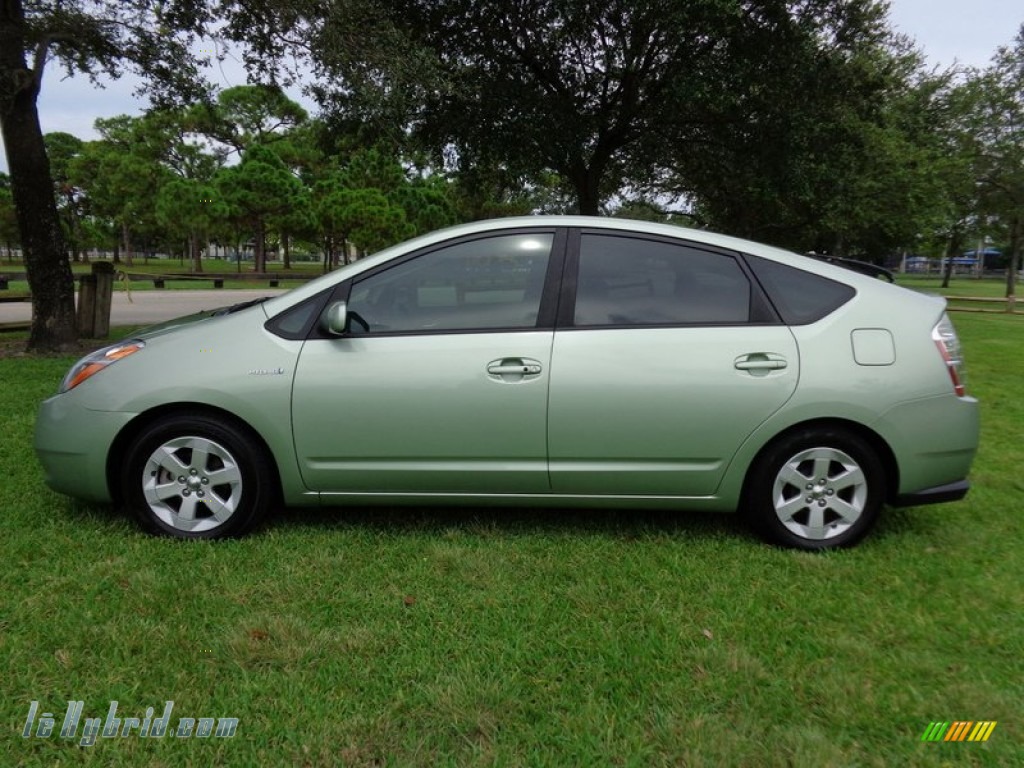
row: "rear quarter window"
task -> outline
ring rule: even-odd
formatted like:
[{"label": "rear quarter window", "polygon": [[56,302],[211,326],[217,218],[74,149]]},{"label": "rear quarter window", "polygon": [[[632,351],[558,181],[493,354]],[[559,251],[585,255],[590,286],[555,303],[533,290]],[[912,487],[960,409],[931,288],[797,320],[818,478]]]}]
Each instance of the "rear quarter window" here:
[{"label": "rear quarter window", "polygon": [[784,322],[789,325],[800,325],[812,323],[823,318],[850,300],[857,292],[850,286],[806,271],[766,259],[747,255],[747,262],[761,284]]}]

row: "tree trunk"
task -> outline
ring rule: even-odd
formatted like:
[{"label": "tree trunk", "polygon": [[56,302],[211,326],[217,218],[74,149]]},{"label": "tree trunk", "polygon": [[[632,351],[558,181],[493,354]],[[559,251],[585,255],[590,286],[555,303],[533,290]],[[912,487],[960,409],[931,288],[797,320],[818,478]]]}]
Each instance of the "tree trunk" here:
[{"label": "tree trunk", "polygon": [[329,265],[331,262],[332,258],[333,238],[329,236],[325,236],[324,241],[324,252],[322,269],[324,274],[329,271]]},{"label": "tree trunk", "polygon": [[281,236],[283,255],[283,269],[287,270],[291,268],[290,259],[290,237],[287,232],[283,232]]},{"label": "tree trunk", "polygon": [[579,213],[583,215],[595,216],[599,214],[600,201],[600,194],[599,190],[601,174],[601,170],[592,165],[588,168],[582,167],[576,169],[571,176],[576,191]]},{"label": "tree trunk", "polygon": [[77,338],[73,278],[56,207],[54,190],[37,110],[38,80],[25,64],[24,13],[20,0],[10,0],[0,4],[0,113],[0,126],[5,144],[11,187],[33,307],[32,320],[27,348],[35,350],[60,350],[73,344]]},{"label": "tree trunk", "polygon": [[258,273],[265,273],[265,246],[266,230],[264,221],[262,219],[257,222],[255,234],[254,271]]},{"label": "tree trunk", "polygon": [[944,289],[948,289],[953,269],[953,241],[951,240],[949,249],[947,251],[943,268],[943,280],[941,286]]},{"label": "tree trunk", "polygon": [[834,249],[832,255],[841,258],[845,258],[847,254],[846,240],[843,234],[839,233],[836,237]]},{"label": "tree trunk", "polygon": [[126,265],[130,267],[133,266],[133,254],[130,230],[128,226],[127,220],[122,220],[122,235],[124,246],[125,261]]},{"label": "tree trunk", "polygon": [[190,237],[190,243],[191,257],[193,264],[193,271],[200,274],[203,270],[201,259],[201,253],[199,233],[193,232]]},{"label": "tree trunk", "polygon": [[1024,223],[1019,216],[1015,216],[1011,223],[1010,256],[1007,272],[1006,291],[1006,297],[1015,296],[1015,289],[1018,270],[1021,268],[1021,254],[1024,237]]}]

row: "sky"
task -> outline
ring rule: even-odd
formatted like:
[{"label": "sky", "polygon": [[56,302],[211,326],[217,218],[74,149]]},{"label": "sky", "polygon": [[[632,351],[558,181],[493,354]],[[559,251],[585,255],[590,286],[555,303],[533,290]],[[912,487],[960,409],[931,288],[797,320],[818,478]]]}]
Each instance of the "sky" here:
[{"label": "sky", "polygon": [[[1024,19],[1024,3],[1019,0],[890,0],[890,18],[894,28],[914,39],[931,66],[944,68],[957,63],[981,68],[988,64],[997,47],[1011,44]],[[104,89],[94,88],[85,77],[66,79],[59,67],[52,66],[47,71],[38,105],[43,132],[64,131],[86,140],[98,138],[92,124],[97,117],[110,117],[120,114],[140,115],[146,104],[132,95],[134,85],[130,78],[109,82]],[[213,68],[211,78],[224,88],[246,83],[242,69],[227,62],[223,68]],[[0,139],[0,171],[8,172],[7,159]],[[315,111],[312,104],[292,93],[311,112]]]}]

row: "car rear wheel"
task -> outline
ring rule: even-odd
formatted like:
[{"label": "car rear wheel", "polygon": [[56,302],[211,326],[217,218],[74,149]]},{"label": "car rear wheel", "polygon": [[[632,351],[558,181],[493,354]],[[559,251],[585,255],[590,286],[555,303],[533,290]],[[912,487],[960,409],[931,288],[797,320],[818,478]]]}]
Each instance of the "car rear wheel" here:
[{"label": "car rear wheel", "polygon": [[745,510],[754,529],[769,542],[798,549],[815,550],[852,546],[862,539],[874,524],[884,500],[885,476],[883,466],[867,443],[857,435],[838,429],[801,430],[784,437],[764,452],[753,469],[745,502]]},{"label": "car rear wheel", "polygon": [[267,512],[272,496],[273,469],[266,457],[241,430],[226,421],[211,416],[171,416],[155,422],[142,431],[129,447],[122,489],[125,502],[142,527],[149,532],[181,538],[216,538],[241,536],[251,530]]}]

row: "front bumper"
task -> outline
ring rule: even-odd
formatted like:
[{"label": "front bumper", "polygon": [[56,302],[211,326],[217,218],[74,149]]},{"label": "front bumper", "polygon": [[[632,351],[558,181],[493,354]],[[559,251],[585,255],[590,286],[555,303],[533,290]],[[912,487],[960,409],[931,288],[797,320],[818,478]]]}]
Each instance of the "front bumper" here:
[{"label": "front bumper", "polygon": [[47,486],[60,493],[79,499],[109,504],[113,498],[107,480],[107,458],[114,439],[135,414],[130,413],[89,410],[74,402],[74,391],[49,398],[41,404],[36,421],[34,445],[37,456],[43,468]]}]

